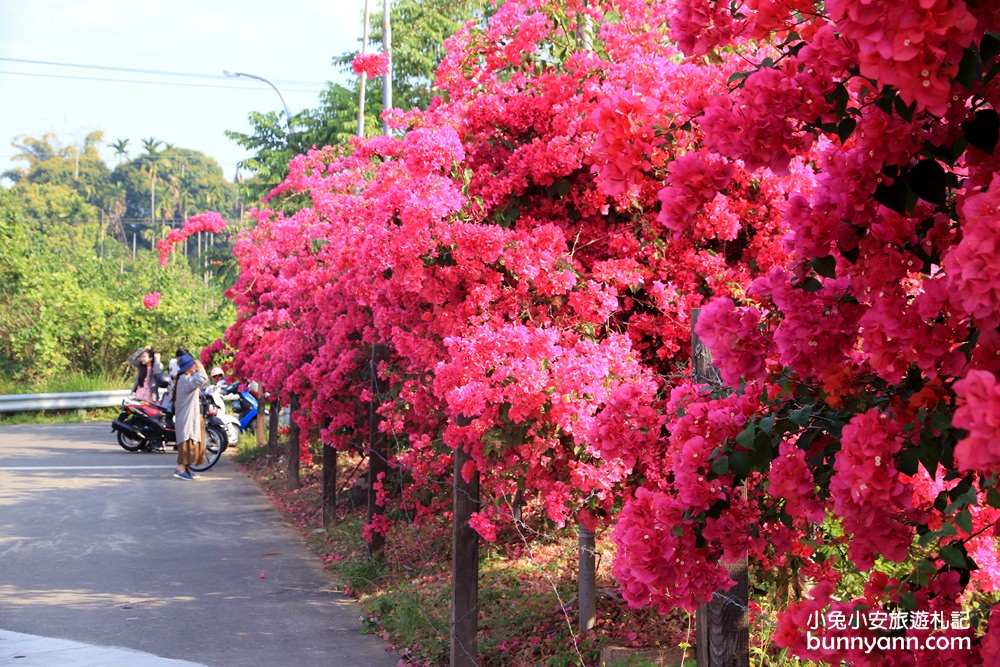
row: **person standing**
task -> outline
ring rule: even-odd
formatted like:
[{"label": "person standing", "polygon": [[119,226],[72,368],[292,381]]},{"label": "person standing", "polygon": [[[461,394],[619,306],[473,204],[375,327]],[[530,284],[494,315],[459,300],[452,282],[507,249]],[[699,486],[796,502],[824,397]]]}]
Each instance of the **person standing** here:
[{"label": "person standing", "polygon": [[201,410],[200,391],[209,384],[209,379],[201,362],[196,360],[189,354],[183,354],[178,359],[179,374],[174,389],[174,420],[178,450],[177,467],[173,476],[187,481],[198,477],[190,471],[190,466],[204,464],[206,455],[205,444],[205,426]]},{"label": "person standing", "polygon": [[160,354],[151,347],[147,346],[136,351],[129,358],[130,363],[138,369],[132,391],[138,399],[158,403],[159,389],[159,382],[163,371]]}]

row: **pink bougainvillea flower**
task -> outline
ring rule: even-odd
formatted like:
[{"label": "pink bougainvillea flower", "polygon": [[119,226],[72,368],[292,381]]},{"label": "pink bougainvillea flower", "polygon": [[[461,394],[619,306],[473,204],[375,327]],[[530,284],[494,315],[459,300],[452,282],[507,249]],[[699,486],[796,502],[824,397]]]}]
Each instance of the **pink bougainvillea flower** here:
[{"label": "pink bougainvillea flower", "polygon": [[155,308],[160,305],[161,297],[161,292],[152,292],[145,295],[143,299],[143,304],[146,309],[151,309]]},{"label": "pink bougainvillea flower", "polygon": [[353,58],[352,65],[354,72],[358,75],[366,74],[370,77],[376,77],[387,73],[389,69],[390,58],[388,53],[384,52],[377,53],[359,53]]},{"label": "pink bougainvillea flower", "polygon": [[192,235],[200,232],[219,233],[227,226],[220,214],[212,211],[197,215],[188,219],[180,229],[173,230],[167,235],[166,239],[160,240],[157,244],[160,266],[167,266],[169,254],[175,245]]},{"label": "pink bougainvillea flower", "polygon": [[995,437],[1000,430],[1000,387],[993,373],[982,370],[971,370],[965,377],[954,385],[958,407],[954,413],[953,424],[968,431],[968,435],[957,444],[955,450],[956,462],[961,470],[992,472],[1000,470],[1000,448]]}]

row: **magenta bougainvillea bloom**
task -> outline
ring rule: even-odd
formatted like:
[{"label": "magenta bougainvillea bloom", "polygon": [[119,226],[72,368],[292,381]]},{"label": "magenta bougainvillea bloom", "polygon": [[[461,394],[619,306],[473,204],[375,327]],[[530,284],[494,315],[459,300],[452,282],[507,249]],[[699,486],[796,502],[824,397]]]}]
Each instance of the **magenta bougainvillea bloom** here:
[{"label": "magenta bougainvillea bloom", "polygon": [[165,239],[158,241],[157,248],[161,266],[167,266],[170,252],[176,244],[194,234],[201,232],[220,233],[226,226],[225,220],[218,213],[208,212],[190,217],[180,229],[171,230]]},{"label": "magenta bougainvillea bloom", "polygon": [[143,299],[143,304],[146,309],[152,309],[158,307],[160,303],[161,299],[161,292],[152,292],[145,295]]},{"label": "magenta bougainvillea bloom", "polygon": [[390,61],[389,54],[384,52],[376,53],[360,53],[354,56],[352,63],[352,68],[355,74],[359,75],[365,74],[369,77],[374,78],[385,74],[388,72]]},{"label": "magenta bougainvillea bloom", "polygon": [[[729,583],[723,561],[746,553],[761,574],[793,567],[812,588],[778,615],[774,641],[804,659],[863,664],[979,664],[1000,633],[997,615],[966,651],[856,654],[811,648],[804,634],[809,614],[915,603],[920,611],[948,614],[1000,588],[1000,564],[993,532],[998,517],[996,423],[1000,366],[1000,150],[1000,81],[995,3],[957,0],[721,2],[712,0],[510,0],[449,39],[434,83],[440,95],[426,110],[386,110],[392,133],[297,155],[273,196],[294,196],[295,210],[273,210],[265,199],[234,246],[241,273],[228,293],[238,316],[223,338],[235,375],[254,378],[278,395],[298,394],[303,406],[296,423],[331,448],[353,448],[364,429],[373,373],[382,380],[381,427],[394,443],[389,462],[408,483],[381,498],[419,521],[449,512],[454,450],[467,450],[470,460],[458,473],[488,491],[472,526],[502,550],[511,523],[585,527],[610,530],[617,546],[614,570],[629,605],[693,608]],[[691,312],[699,307],[699,329],[727,386],[705,387],[690,378]],[[355,57],[356,73],[385,74],[385,53]],[[171,245],[216,219],[200,217],[160,245],[163,262]],[[390,529],[383,517],[366,534]]]}]

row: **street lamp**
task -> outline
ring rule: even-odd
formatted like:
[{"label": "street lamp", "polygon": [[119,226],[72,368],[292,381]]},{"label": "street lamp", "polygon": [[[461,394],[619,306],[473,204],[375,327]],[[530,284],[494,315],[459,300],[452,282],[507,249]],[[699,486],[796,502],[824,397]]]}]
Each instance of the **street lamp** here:
[{"label": "street lamp", "polygon": [[290,121],[291,117],[291,113],[283,93],[276,83],[264,77],[252,74],[241,72],[235,72],[228,70],[223,70],[223,74],[227,77],[232,78],[245,77],[255,79],[264,82],[273,88],[281,100],[286,114],[286,126],[290,134],[291,131]]}]

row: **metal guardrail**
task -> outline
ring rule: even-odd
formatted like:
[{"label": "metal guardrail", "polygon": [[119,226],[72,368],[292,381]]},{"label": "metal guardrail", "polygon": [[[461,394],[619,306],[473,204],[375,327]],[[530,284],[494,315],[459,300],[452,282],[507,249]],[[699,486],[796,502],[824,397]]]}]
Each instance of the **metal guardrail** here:
[{"label": "metal guardrail", "polygon": [[48,410],[66,410],[90,408],[113,407],[120,405],[123,400],[132,393],[127,390],[113,390],[111,391],[54,393],[14,395],[0,395],[0,413],[7,412],[22,412]]}]

